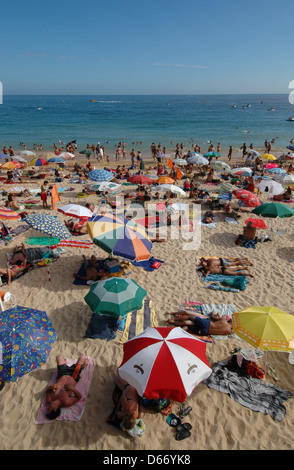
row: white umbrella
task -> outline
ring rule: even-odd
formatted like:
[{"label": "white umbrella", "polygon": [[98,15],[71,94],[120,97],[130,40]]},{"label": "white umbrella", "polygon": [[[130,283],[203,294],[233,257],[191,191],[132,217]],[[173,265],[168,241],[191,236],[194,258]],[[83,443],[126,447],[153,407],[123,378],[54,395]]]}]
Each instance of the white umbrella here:
[{"label": "white umbrella", "polygon": [[25,150],[23,151],[21,151],[20,154],[22,156],[34,156],[37,154],[31,151]]},{"label": "white umbrella", "polygon": [[177,193],[186,196],[186,194],[184,190],[179,187],[176,186],[172,184],[162,184],[160,185],[157,186],[159,187],[155,188],[159,191],[163,191]]},{"label": "white umbrella", "polygon": [[18,155],[15,155],[12,157],[14,161],[25,162],[26,164],[26,160],[22,157]]},{"label": "white umbrella", "polygon": [[75,204],[68,204],[58,208],[58,211],[64,214],[64,215],[77,217],[79,218],[83,217],[88,218],[92,217],[93,213],[87,208],[83,206]]},{"label": "white umbrella", "polygon": [[294,159],[294,153],[291,153],[287,155],[287,158]]},{"label": "white umbrella", "polygon": [[286,185],[290,185],[294,183],[294,176],[291,174],[279,174],[274,176],[275,180],[276,180],[283,185],[288,186]]},{"label": "white umbrella", "polygon": [[248,153],[257,157],[258,156],[260,156],[260,153],[253,149],[250,149],[248,152]]},{"label": "white umbrella", "polygon": [[220,160],[218,160],[210,163],[210,167],[216,170],[225,170],[223,171],[229,170],[227,171],[231,170],[231,168],[227,163]]},{"label": "white umbrella", "polygon": [[168,154],[162,153],[160,154],[158,154],[157,157],[160,158],[170,158],[172,157]]},{"label": "white umbrella", "polygon": [[196,154],[192,156],[187,158],[188,163],[190,163],[198,165],[208,165],[209,163],[209,161],[200,154],[198,154],[194,153]]},{"label": "white umbrella", "polygon": [[102,183],[97,183],[90,186],[91,191],[92,190],[101,191],[107,191],[111,190],[111,191],[115,190],[121,186],[121,184],[119,184],[111,182],[100,182]]},{"label": "white umbrella", "polygon": [[59,155],[58,156],[58,157],[66,159],[70,159],[75,157],[75,155],[71,153],[67,152],[64,152]]},{"label": "white umbrella", "polygon": [[270,195],[277,195],[281,194],[284,190],[283,186],[279,183],[273,180],[262,180],[261,182],[257,184],[257,186],[261,192],[266,193]]}]

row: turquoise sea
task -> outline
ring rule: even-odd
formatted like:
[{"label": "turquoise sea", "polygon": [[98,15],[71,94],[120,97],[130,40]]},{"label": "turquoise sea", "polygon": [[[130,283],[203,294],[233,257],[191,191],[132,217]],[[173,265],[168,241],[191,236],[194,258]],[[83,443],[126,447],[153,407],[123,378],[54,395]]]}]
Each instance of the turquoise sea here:
[{"label": "turquoise sea", "polygon": [[244,141],[247,145],[253,143],[255,148],[263,148],[265,139],[272,141],[272,152],[284,150],[294,136],[294,122],[288,122],[287,118],[294,114],[294,107],[290,103],[286,94],[271,95],[197,95],[107,96],[80,95],[76,96],[36,96],[3,96],[3,103],[0,107],[0,148],[12,146],[16,151],[23,149],[19,143],[24,142],[28,150],[33,148],[33,144],[42,144],[45,150],[53,151],[53,143],[60,140],[65,143],[76,139],[79,151],[99,141],[110,155],[120,141],[126,142],[127,150],[136,149],[148,153],[152,142],[160,143],[168,149],[173,149],[177,143],[184,143],[186,149],[190,148],[192,143],[200,145],[203,152],[207,150],[209,140],[216,146],[219,141],[222,149],[231,145],[238,150]]}]

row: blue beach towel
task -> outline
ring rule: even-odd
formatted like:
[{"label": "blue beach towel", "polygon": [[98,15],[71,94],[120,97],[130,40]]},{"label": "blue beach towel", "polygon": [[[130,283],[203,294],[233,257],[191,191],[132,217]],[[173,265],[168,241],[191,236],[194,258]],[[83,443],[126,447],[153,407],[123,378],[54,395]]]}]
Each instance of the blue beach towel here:
[{"label": "blue beach towel", "polygon": [[138,262],[134,261],[131,261],[131,263],[135,266],[139,267],[143,267],[145,271],[154,271],[155,267],[154,269],[152,266],[156,261],[162,264],[164,261],[157,259],[153,257],[151,257],[147,260]]}]

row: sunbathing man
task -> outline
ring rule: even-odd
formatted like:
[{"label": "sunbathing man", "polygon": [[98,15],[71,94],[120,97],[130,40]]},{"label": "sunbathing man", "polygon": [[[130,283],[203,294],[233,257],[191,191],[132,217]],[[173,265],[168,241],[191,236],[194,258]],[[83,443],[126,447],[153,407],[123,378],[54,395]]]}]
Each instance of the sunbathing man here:
[{"label": "sunbathing man", "polygon": [[102,276],[98,271],[98,265],[96,257],[92,254],[90,261],[90,265],[85,255],[83,256],[84,260],[84,267],[86,274],[85,276],[74,273],[74,277],[85,281],[96,281],[101,280]]},{"label": "sunbathing man", "polygon": [[49,419],[56,419],[61,413],[60,407],[69,407],[79,401],[82,397],[81,393],[75,388],[78,381],[79,381],[81,372],[88,364],[88,360],[85,356],[81,355],[76,363],[71,366],[67,365],[65,360],[60,354],[56,358],[58,371],[57,376],[57,380],[55,384],[49,386],[46,391],[47,407],[47,412],[46,417]]},{"label": "sunbathing man", "polygon": [[8,285],[10,285],[13,278],[17,276],[20,272],[24,271],[27,266],[27,259],[28,259],[24,252],[21,250],[15,250],[10,260],[7,256],[7,263],[6,268],[0,268],[0,274],[1,274],[7,277],[7,281]]},{"label": "sunbathing man", "polygon": [[187,312],[184,310],[179,310],[181,311],[167,313],[174,316],[173,320],[169,319],[168,322],[173,325],[182,327],[185,331],[189,331],[200,336],[215,335],[229,335],[233,333],[233,330],[231,320],[226,317],[214,312],[211,312],[209,318],[204,318],[200,316],[194,312]]},{"label": "sunbathing man", "polygon": [[227,267],[234,266],[253,266],[253,265],[248,258],[240,258],[236,257],[232,258],[208,258],[202,257],[200,260],[200,266],[206,267],[215,266],[223,266]]},{"label": "sunbathing man", "polygon": [[244,225],[243,232],[243,236],[245,241],[250,241],[255,239],[256,233],[256,227],[253,227],[253,225],[252,221],[249,221],[245,227]]},{"label": "sunbathing man", "polygon": [[118,373],[116,380],[116,384],[118,388],[122,391],[116,410],[116,417],[122,422],[122,427],[126,430],[131,429],[135,426],[136,419],[140,418],[142,414],[139,404],[139,396],[137,390],[120,377]]},{"label": "sunbathing man", "polygon": [[233,267],[220,266],[212,265],[208,267],[200,267],[199,269],[206,278],[209,274],[221,274],[230,276],[234,276],[234,275],[238,276],[243,275],[251,277],[255,277],[253,275],[247,272],[248,267],[245,267],[242,269],[236,266],[236,267],[231,266]]}]

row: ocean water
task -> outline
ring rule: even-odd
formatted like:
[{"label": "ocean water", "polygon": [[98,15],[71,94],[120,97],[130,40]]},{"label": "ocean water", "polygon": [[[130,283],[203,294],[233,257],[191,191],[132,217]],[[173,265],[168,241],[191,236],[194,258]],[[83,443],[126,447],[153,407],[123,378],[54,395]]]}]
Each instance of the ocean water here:
[{"label": "ocean water", "polygon": [[253,144],[254,148],[263,148],[265,139],[272,141],[272,152],[284,150],[294,136],[294,122],[288,122],[287,118],[294,114],[294,107],[289,103],[287,94],[275,95],[210,95],[136,96],[89,96],[85,95],[73,96],[34,96],[3,96],[3,103],[0,107],[0,148],[12,146],[15,152],[22,149],[19,143],[24,142],[28,150],[33,148],[33,144],[42,144],[44,149],[52,151],[54,142],[58,143],[59,138],[65,144],[76,138],[79,150],[85,149],[87,144],[97,144],[98,141],[106,147],[107,154],[112,155],[119,142],[125,141],[128,152],[133,148],[149,153],[151,143],[160,143],[168,149],[174,149],[177,143],[183,143],[186,149],[192,148],[192,144],[199,144],[204,154],[206,150],[211,140],[215,146],[220,142],[222,150],[232,145],[234,149],[239,149],[244,142],[248,145]]}]

